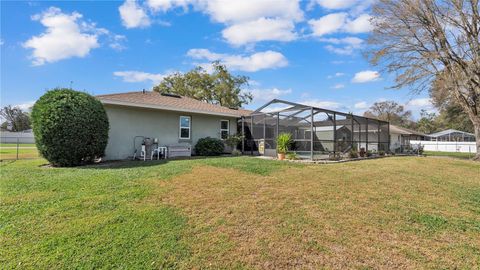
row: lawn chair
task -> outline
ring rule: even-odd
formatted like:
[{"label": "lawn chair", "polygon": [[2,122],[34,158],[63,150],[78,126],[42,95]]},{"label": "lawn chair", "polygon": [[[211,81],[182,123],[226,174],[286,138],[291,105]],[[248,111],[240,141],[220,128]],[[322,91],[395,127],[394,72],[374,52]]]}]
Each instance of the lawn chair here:
[{"label": "lawn chair", "polygon": [[169,158],[168,157],[168,148],[164,146],[160,146],[156,148],[154,148],[151,152],[151,159],[152,161],[155,155],[156,155],[158,160],[163,157],[165,159]]}]

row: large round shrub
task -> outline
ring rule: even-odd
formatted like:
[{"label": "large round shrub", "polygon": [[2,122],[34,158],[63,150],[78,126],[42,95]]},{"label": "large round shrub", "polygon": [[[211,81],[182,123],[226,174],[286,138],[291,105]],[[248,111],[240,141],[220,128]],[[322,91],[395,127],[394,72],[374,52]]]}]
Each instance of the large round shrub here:
[{"label": "large round shrub", "polygon": [[195,146],[195,153],[196,155],[207,156],[213,156],[222,154],[224,150],[224,146],[223,142],[219,139],[208,137],[204,138],[202,138],[198,140],[196,145]]},{"label": "large round shrub", "polygon": [[32,115],[33,130],[37,147],[41,155],[49,161],[53,166],[74,166],[91,162],[95,159],[104,155],[104,151],[107,144],[109,125],[106,113],[100,101],[96,99],[89,94],[68,89],[53,89],[44,94],[34,105],[32,111]]}]

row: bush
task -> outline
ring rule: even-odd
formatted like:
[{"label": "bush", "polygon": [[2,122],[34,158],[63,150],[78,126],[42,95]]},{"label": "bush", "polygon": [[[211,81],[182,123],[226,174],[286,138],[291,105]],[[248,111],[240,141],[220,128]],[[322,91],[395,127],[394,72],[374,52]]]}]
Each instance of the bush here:
[{"label": "bush", "polygon": [[237,146],[242,142],[243,138],[244,137],[240,134],[235,134],[233,135],[228,135],[226,139],[225,140],[225,144],[231,147],[232,151],[237,149]]},{"label": "bush", "polygon": [[231,154],[234,156],[238,156],[242,155],[242,152],[239,150],[235,149],[234,151],[233,149]]},{"label": "bush", "polygon": [[207,156],[214,156],[222,154],[224,150],[224,146],[223,142],[219,139],[208,137],[204,138],[202,138],[198,140],[197,144],[195,146],[195,151],[196,155]]},{"label": "bush", "polygon": [[294,152],[290,152],[286,154],[286,158],[289,160],[299,160],[299,156]]},{"label": "bush", "polygon": [[379,151],[378,152],[379,156],[385,156],[386,152],[385,154],[385,151],[381,150]]},{"label": "bush", "polygon": [[329,156],[329,160],[336,161],[338,161],[342,159],[342,157],[340,153],[330,153]]},{"label": "bush", "polygon": [[86,93],[76,91],[69,89],[53,89],[44,94],[34,105],[32,111],[32,115],[33,130],[37,147],[41,155],[49,161],[54,166],[74,166],[91,162],[104,155],[104,151],[108,141],[108,136],[109,124],[107,115],[100,101]]},{"label": "bush", "polygon": [[354,149],[351,149],[349,152],[349,158],[358,158],[359,156],[358,152]]}]

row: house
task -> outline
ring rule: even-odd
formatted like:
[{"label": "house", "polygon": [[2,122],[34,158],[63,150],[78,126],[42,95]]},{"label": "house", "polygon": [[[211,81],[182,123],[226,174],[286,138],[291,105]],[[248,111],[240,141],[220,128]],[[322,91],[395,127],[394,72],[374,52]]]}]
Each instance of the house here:
[{"label": "house", "polygon": [[105,108],[109,121],[110,126],[108,143],[105,152],[105,160],[125,159],[133,156],[135,149],[139,148],[143,138],[157,139],[159,146],[189,145],[193,148],[199,138],[209,137],[223,139],[228,135],[237,133],[237,121],[241,116],[249,114],[250,111],[239,109],[232,109],[218,105],[211,104],[191,98],[176,95],[147,91],[132,92],[102,95],[97,96]]},{"label": "house", "polygon": [[424,140],[429,136],[427,135],[416,131],[401,127],[393,125],[390,124],[389,130],[390,132],[390,150],[393,152],[400,152],[402,151],[404,147],[410,146],[410,141],[413,140]]},{"label": "house", "polygon": [[428,136],[431,141],[437,141],[456,142],[474,142],[475,140],[475,136],[474,134],[458,130],[452,129],[449,129],[430,134]]}]

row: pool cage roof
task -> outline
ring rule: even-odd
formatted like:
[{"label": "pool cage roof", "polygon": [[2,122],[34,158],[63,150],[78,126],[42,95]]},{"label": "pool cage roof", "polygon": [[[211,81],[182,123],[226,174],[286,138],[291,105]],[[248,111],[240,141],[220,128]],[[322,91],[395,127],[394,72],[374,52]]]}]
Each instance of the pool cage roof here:
[{"label": "pool cage roof", "polygon": [[276,139],[278,134],[286,132],[292,134],[293,144],[290,150],[302,158],[317,159],[324,159],[337,154],[343,154],[353,149],[359,151],[362,147],[366,151],[372,150],[377,151],[389,151],[389,123],[384,121],[322,108],[282,100],[274,99],[259,108],[247,116],[242,117],[239,124],[245,139],[242,143],[242,151],[246,153],[276,156]]}]

